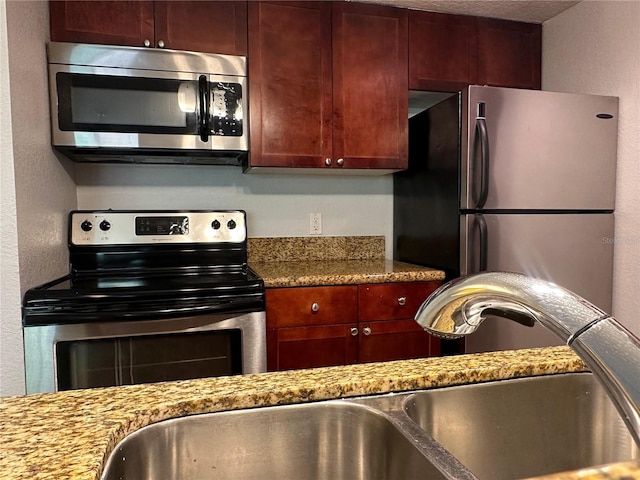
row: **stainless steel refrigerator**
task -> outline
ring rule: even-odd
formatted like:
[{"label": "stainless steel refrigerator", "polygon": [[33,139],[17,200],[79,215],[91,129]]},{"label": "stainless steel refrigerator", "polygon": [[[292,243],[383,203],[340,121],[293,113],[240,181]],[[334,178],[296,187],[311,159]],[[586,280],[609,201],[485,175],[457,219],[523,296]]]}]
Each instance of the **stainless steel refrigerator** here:
[{"label": "stainless steel refrigerator", "polygon": [[[472,86],[457,94],[435,96],[437,103],[409,118],[409,169],[394,175],[394,259],[444,269],[449,279],[480,271],[513,271],[552,281],[577,293],[606,311],[611,313],[613,267],[615,183],[617,148],[618,98],[609,97],[490,87]],[[497,318],[486,321],[478,331],[466,338],[466,352],[473,352],[555,345],[559,340],[539,326],[530,328]]]}]

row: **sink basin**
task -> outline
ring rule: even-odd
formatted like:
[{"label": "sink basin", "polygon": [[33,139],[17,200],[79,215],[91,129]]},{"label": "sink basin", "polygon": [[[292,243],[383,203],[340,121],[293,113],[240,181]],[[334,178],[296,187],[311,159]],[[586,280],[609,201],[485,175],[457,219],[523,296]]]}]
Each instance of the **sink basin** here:
[{"label": "sink basin", "polygon": [[615,408],[592,374],[582,373],[527,378],[445,388],[414,393],[404,400],[404,410],[410,418],[481,479],[513,479],[536,476],[638,458],[638,449]]},{"label": "sink basin", "polygon": [[252,480],[256,479],[303,480],[396,480],[415,479],[492,480],[525,478],[639,458],[638,449],[616,410],[595,378],[589,373],[541,376],[443,388],[285,406],[277,406],[197,415],[164,421],[142,428],[121,441],[108,458],[101,480],[131,479],[142,480],[185,479]]},{"label": "sink basin", "polygon": [[448,476],[437,469],[418,446],[428,444],[428,440],[415,442],[400,431],[390,417],[368,406],[336,400],[311,404],[291,405],[197,415],[164,421],[146,427],[124,438],[109,457],[102,479],[187,479],[191,480],[216,478],[233,480],[266,479],[329,479],[333,480],[474,478],[468,475],[454,472]]}]

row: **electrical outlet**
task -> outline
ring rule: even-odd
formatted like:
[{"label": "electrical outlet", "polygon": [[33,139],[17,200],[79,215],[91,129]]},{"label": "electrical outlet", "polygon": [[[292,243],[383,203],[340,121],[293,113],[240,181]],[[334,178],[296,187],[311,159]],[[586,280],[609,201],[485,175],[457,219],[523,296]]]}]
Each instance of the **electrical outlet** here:
[{"label": "electrical outlet", "polygon": [[322,235],[322,217],[321,213],[310,213],[310,235]]}]

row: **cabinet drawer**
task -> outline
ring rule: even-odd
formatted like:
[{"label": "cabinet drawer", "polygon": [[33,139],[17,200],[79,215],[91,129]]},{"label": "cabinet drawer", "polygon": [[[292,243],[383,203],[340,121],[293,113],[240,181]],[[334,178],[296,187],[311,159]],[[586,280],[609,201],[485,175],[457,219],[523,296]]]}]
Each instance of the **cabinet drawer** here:
[{"label": "cabinet drawer", "polygon": [[360,285],[358,291],[359,299],[359,321],[406,319],[413,318],[422,303],[441,283],[436,280],[431,282],[415,282]]},{"label": "cabinet drawer", "polygon": [[352,323],[357,322],[358,294],[358,286],[333,286],[329,287],[313,287],[266,289],[266,308],[267,326],[271,328],[300,326],[325,325]]}]

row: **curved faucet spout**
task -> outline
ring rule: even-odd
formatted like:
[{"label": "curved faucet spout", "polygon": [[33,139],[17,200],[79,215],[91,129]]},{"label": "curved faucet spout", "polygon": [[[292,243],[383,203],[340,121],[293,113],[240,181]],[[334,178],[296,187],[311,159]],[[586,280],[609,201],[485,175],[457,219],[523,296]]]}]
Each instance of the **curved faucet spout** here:
[{"label": "curved faucet spout", "polygon": [[625,421],[636,443],[640,446],[640,341],[609,315],[578,295],[555,284],[516,273],[489,272],[458,278],[444,285],[429,296],[418,310],[415,319],[427,332],[446,338],[456,338],[473,333],[486,318],[497,317],[509,319],[531,327],[536,321],[555,333],[573,349],[603,385]]}]

